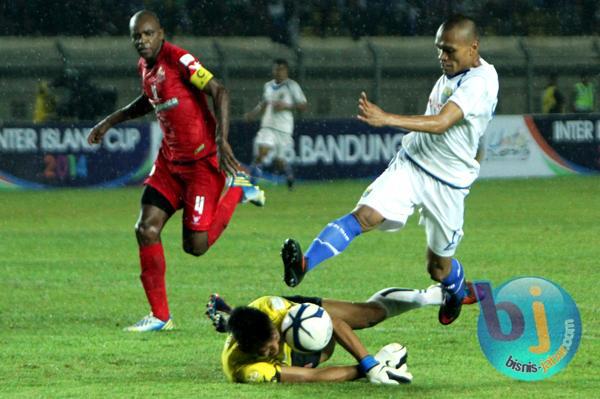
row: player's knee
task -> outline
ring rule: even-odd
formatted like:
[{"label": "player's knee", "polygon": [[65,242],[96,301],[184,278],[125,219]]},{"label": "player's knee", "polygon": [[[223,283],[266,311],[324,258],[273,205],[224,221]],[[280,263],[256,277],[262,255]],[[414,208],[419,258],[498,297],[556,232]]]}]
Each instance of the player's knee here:
[{"label": "player's knee", "polygon": [[136,236],[139,242],[145,244],[149,244],[154,243],[160,241],[160,230],[157,226],[141,221],[136,224],[135,229]]},{"label": "player's knee", "polygon": [[193,256],[198,257],[204,255],[208,250],[209,249],[207,244],[201,243],[192,243],[184,242],[183,247],[184,251],[189,254]]},{"label": "player's knee", "polygon": [[366,232],[371,230],[383,221],[383,218],[379,214],[379,213],[372,209],[364,206],[359,207],[361,208],[352,213],[360,225],[362,232]]}]

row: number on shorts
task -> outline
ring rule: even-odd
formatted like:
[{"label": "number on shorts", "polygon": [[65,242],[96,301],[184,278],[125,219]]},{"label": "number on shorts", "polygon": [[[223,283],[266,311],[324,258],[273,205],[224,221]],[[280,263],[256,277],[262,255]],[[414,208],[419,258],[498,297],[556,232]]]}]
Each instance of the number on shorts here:
[{"label": "number on shorts", "polygon": [[195,199],[195,203],[194,210],[196,214],[201,215],[202,215],[204,206],[204,202],[205,198],[204,196],[196,196]]}]

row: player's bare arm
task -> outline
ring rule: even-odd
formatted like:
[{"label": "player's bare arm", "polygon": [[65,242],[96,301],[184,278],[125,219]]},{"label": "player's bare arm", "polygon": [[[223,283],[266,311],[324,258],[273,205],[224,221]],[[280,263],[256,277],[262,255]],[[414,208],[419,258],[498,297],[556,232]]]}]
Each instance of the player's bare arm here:
[{"label": "player's bare arm", "polygon": [[[358,378],[359,374],[356,366],[327,367],[323,368],[305,368],[304,367],[282,367],[281,372],[281,382],[323,382],[348,381]],[[351,327],[343,320],[337,317],[332,317],[334,339],[358,361],[370,354],[353,331]]]},{"label": "player's bare arm", "polygon": [[307,103],[288,104],[288,103],[280,101],[278,101],[273,103],[273,107],[275,111],[287,111],[285,110],[304,112],[307,108]]},{"label": "player's bare arm", "polygon": [[244,119],[248,122],[252,121],[261,116],[264,112],[266,108],[267,104],[265,101],[260,101],[252,110],[244,114]]},{"label": "player's bare arm", "polygon": [[148,99],[144,94],[142,94],[132,102],[126,106],[116,111],[109,115],[93,127],[90,131],[88,137],[88,143],[93,144],[100,143],[103,137],[111,127],[125,121],[138,118],[147,114],[153,110],[153,108]]},{"label": "player's bare arm", "polygon": [[385,112],[380,107],[369,101],[365,92],[362,92],[359,101],[359,110],[358,119],[372,126],[378,127],[387,126],[401,128],[411,131],[435,134],[443,134],[451,127],[460,121],[464,118],[463,112],[458,105],[451,101],[446,104],[437,115],[399,115]]},{"label": "player's bare arm", "polygon": [[359,377],[359,374],[356,366],[337,366],[317,368],[308,368],[302,367],[290,366],[281,368],[280,381],[284,383],[315,382],[340,382],[353,380]]},{"label": "player's bare arm", "polygon": [[299,103],[295,105],[295,110],[299,112],[304,112],[306,111],[308,107],[308,103],[304,102],[305,103]]},{"label": "player's bare arm", "polygon": [[[333,329],[333,333],[335,340],[339,344],[356,358],[361,366],[343,366],[319,368],[281,367],[280,382],[322,382],[349,381],[363,376],[359,371],[359,368],[369,367],[365,370],[363,371],[371,383],[380,384],[394,384],[410,382],[412,376],[406,369],[402,370],[393,369],[388,366],[377,361],[371,356],[348,324],[340,318],[332,317]],[[369,366],[362,362],[369,358],[373,363]]]},{"label": "player's bare arm", "polygon": [[236,158],[228,141],[229,125],[229,95],[227,89],[215,79],[213,77],[204,87],[202,90],[211,96],[213,100],[213,104],[217,120],[216,136],[215,139],[217,146],[217,153],[220,169],[229,175],[233,175],[240,169],[240,163]]}]

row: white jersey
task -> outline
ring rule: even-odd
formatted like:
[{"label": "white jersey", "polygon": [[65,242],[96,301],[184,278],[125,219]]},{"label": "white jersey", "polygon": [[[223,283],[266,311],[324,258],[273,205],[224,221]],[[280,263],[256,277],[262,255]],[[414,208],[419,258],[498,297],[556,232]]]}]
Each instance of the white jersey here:
[{"label": "white jersey", "polygon": [[282,102],[290,106],[306,103],[307,100],[302,90],[297,82],[291,79],[288,79],[278,84],[273,80],[267,82],[264,86],[262,101],[267,104],[261,120],[261,128],[269,128],[292,135],[294,126],[293,112],[289,110],[275,111],[273,107],[273,102]]},{"label": "white jersey", "polygon": [[493,115],[497,102],[497,97],[499,85],[498,78],[495,68],[484,60],[480,59],[481,65],[451,77],[444,75],[437,81],[429,97],[427,109],[425,115],[437,115],[448,101],[452,101],[461,108],[464,118],[441,135],[416,132],[411,132],[402,139],[402,146],[411,161],[415,163],[434,177],[454,187],[463,188],[469,187],[478,176],[480,165],[475,159],[480,138],[484,133]]}]

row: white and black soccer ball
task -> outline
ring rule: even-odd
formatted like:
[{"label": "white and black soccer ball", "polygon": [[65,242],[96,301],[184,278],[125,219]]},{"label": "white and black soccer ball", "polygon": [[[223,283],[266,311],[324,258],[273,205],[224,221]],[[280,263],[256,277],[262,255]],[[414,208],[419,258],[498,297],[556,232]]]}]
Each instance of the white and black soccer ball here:
[{"label": "white and black soccer ball", "polygon": [[323,349],[328,344],[332,337],[333,329],[331,318],[327,312],[323,308],[311,303],[303,303],[292,306],[282,321],[281,331],[287,343],[296,351],[306,353],[317,352]]}]

